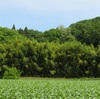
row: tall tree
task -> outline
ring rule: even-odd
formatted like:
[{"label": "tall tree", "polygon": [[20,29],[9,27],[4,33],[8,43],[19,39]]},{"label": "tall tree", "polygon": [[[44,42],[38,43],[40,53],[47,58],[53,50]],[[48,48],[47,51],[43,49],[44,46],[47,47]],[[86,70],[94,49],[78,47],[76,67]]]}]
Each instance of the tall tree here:
[{"label": "tall tree", "polygon": [[13,24],[12,29],[16,30],[15,24]]}]

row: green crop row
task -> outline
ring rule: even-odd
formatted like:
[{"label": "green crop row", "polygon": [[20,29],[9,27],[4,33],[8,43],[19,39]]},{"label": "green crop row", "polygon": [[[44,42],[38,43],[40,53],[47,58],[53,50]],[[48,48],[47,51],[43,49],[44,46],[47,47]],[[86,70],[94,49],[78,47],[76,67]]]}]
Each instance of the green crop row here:
[{"label": "green crop row", "polygon": [[100,80],[81,80],[59,79],[33,79],[31,80],[21,79],[19,80],[0,80],[0,99],[100,99]]}]

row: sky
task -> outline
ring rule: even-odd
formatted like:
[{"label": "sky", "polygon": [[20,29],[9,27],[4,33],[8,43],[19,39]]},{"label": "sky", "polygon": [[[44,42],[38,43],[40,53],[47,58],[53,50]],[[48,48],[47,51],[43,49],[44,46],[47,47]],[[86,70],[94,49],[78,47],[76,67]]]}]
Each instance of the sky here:
[{"label": "sky", "polygon": [[64,25],[62,26],[67,27],[71,25],[71,24],[81,20],[94,18],[98,16],[100,16],[100,0],[0,0],[0,25],[1,27],[5,27],[12,28],[12,27],[14,23],[17,29],[21,28],[24,29],[27,25],[28,29],[32,29],[42,31],[48,30],[52,28],[56,28],[60,25]]}]

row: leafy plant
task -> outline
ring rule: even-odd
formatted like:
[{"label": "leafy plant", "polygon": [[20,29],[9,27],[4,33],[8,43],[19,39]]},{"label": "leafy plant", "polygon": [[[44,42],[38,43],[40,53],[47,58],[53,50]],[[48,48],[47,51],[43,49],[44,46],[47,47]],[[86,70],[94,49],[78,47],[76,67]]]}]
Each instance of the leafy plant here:
[{"label": "leafy plant", "polygon": [[4,72],[3,79],[16,79],[20,78],[20,73],[21,75],[20,71],[19,71],[14,67],[10,68],[9,68]]},{"label": "leafy plant", "polygon": [[44,79],[38,78],[38,79],[36,78],[32,79],[32,77],[29,81],[29,79],[28,79],[23,78],[25,79],[15,80],[0,80],[0,99],[100,99],[100,79],[79,79],[81,80],[77,79],[47,79],[49,78]]}]

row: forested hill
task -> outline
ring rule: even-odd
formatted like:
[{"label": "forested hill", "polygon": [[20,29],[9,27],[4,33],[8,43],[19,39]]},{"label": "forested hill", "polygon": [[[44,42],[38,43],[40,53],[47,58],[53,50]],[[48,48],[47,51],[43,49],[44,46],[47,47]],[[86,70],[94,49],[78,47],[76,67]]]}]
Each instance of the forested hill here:
[{"label": "forested hill", "polygon": [[70,25],[68,28],[64,28],[62,25],[57,27],[56,29],[52,29],[42,32],[40,32],[35,30],[31,30],[26,27],[24,28],[26,29],[19,29],[18,32],[23,35],[30,39],[34,38],[35,39],[39,42],[47,42],[45,41],[51,42],[53,41],[63,43],[67,41],[72,41],[76,40],[82,42],[82,43],[86,43],[88,45],[93,44],[94,46],[98,46],[96,45],[100,44],[99,39],[100,41],[100,17],[96,17],[96,18],[86,20],[80,21]]},{"label": "forested hill", "polygon": [[18,31],[13,29],[4,28],[0,27],[0,41],[1,45],[3,43],[11,43],[17,41],[25,40],[26,38],[18,33]]},{"label": "forested hill", "polygon": [[71,31],[71,33],[75,36],[76,40],[80,41],[80,42],[88,44],[88,45],[93,44],[94,46],[98,46],[96,45],[100,44],[100,17],[97,17],[92,19],[80,21],[74,24],[70,25]]},{"label": "forested hill", "polygon": [[0,77],[3,78],[3,76],[8,76],[10,72],[16,74],[15,71],[15,67],[21,74],[21,76],[30,76],[35,77],[33,76],[46,77],[100,77],[100,17],[97,17],[93,19],[85,20],[72,24],[67,28],[65,28],[62,26],[60,26],[55,29],[45,30],[47,31],[42,32],[35,30],[29,29],[26,27],[23,29],[18,29],[17,31],[15,25],[13,25],[12,29],[4,28],[0,27]]}]

